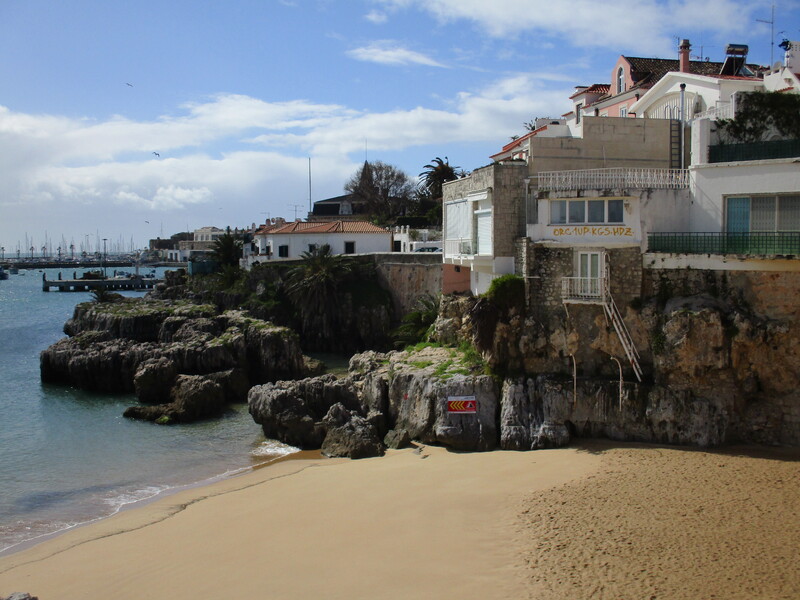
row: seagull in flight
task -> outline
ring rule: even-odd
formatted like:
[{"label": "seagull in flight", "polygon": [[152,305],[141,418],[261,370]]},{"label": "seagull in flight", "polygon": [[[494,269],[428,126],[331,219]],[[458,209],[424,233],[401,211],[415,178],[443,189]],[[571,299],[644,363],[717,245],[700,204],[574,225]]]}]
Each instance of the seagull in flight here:
[{"label": "seagull in flight", "polygon": [[133,84],[129,83],[126,82],[126,85],[130,87],[134,87]]},{"label": "seagull in flight", "polygon": [[160,154],[157,152],[156,152],[151,153],[157,157],[160,157]]}]

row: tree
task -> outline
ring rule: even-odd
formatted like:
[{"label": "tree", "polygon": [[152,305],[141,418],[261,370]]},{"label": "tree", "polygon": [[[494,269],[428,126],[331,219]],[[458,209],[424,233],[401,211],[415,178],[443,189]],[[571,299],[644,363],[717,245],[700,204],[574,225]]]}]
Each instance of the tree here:
[{"label": "tree", "polygon": [[298,310],[304,336],[312,345],[321,346],[334,335],[338,312],[337,294],[340,284],[345,281],[352,271],[352,263],[341,255],[333,255],[329,245],[325,244],[300,254],[303,262],[289,271],[287,275],[287,294]]},{"label": "tree", "polygon": [[215,240],[212,252],[212,257],[220,267],[231,266],[238,267],[240,258],[242,258],[242,240],[236,235],[231,233],[229,227],[226,232]]},{"label": "tree", "polygon": [[741,95],[737,103],[736,116],[732,119],[723,119],[716,122],[722,135],[736,143],[751,143],[763,141],[771,134],[776,134],[785,139],[800,139],[800,95],[778,92],[752,92]]},{"label": "tree", "polygon": [[443,160],[439,157],[435,157],[431,163],[424,166],[424,170],[419,174],[420,180],[420,186],[429,197],[435,200],[443,197],[442,188],[444,183],[458,179],[465,175],[464,171],[460,170],[460,167],[450,165],[448,157]]},{"label": "tree", "polygon": [[404,172],[393,166],[379,161],[371,162],[365,161],[364,165],[357,171],[345,185],[345,191],[354,195],[357,199],[366,203],[368,213],[378,222],[384,223],[397,216],[402,215],[410,204],[413,193],[414,187],[409,178]]}]

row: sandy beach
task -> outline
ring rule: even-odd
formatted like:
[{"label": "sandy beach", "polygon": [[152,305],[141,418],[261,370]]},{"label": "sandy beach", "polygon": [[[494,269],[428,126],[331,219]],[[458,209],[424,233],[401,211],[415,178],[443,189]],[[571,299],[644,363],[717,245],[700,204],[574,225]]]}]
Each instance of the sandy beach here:
[{"label": "sandy beach", "polygon": [[342,459],[292,459],[205,487],[189,489],[70,532],[0,559],[0,596],[24,590],[43,600],[224,597],[293,599],[316,598],[579,598],[738,599],[800,597],[800,451],[741,448],[714,451],[590,442],[573,448],[527,452],[454,453],[431,447],[393,451],[383,458],[354,461]]}]

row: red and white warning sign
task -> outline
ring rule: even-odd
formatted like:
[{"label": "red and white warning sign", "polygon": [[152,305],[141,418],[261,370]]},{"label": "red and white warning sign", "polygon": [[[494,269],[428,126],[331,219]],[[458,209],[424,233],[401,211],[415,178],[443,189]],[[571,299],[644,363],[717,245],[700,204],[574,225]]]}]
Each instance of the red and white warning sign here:
[{"label": "red and white warning sign", "polygon": [[448,413],[473,414],[477,412],[477,401],[474,396],[450,396],[447,400],[447,407]]}]

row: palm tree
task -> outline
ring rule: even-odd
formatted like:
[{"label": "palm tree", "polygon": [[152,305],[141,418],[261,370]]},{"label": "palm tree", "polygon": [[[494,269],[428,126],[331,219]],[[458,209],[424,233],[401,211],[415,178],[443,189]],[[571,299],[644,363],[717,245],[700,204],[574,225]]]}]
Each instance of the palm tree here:
[{"label": "palm tree", "polygon": [[237,267],[239,264],[239,259],[242,258],[242,240],[228,229],[224,234],[215,240],[212,256],[220,267],[229,266]]},{"label": "palm tree", "polygon": [[429,332],[438,315],[440,297],[428,294],[419,297],[413,310],[405,315],[402,319],[402,324],[393,331],[395,347],[402,348],[422,342],[427,341]]},{"label": "palm tree", "polygon": [[420,185],[429,197],[434,200],[442,197],[442,185],[446,182],[458,179],[464,175],[464,172],[460,170],[460,167],[450,165],[448,157],[443,160],[439,157],[433,159],[432,163],[424,166],[424,170],[420,174]]},{"label": "palm tree", "polygon": [[287,275],[287,293],[297,308],[301,322],[301,329],[306,340],[314,347],[324,347],[327,340],[331,340],[335,334],[335,328],[338,321],[337,295],[340,284],[348,278],[352,271],[352,263],[342,255],[333,255],[329,244],[323,244],[301,254],[302,264],[292,268]]}]

